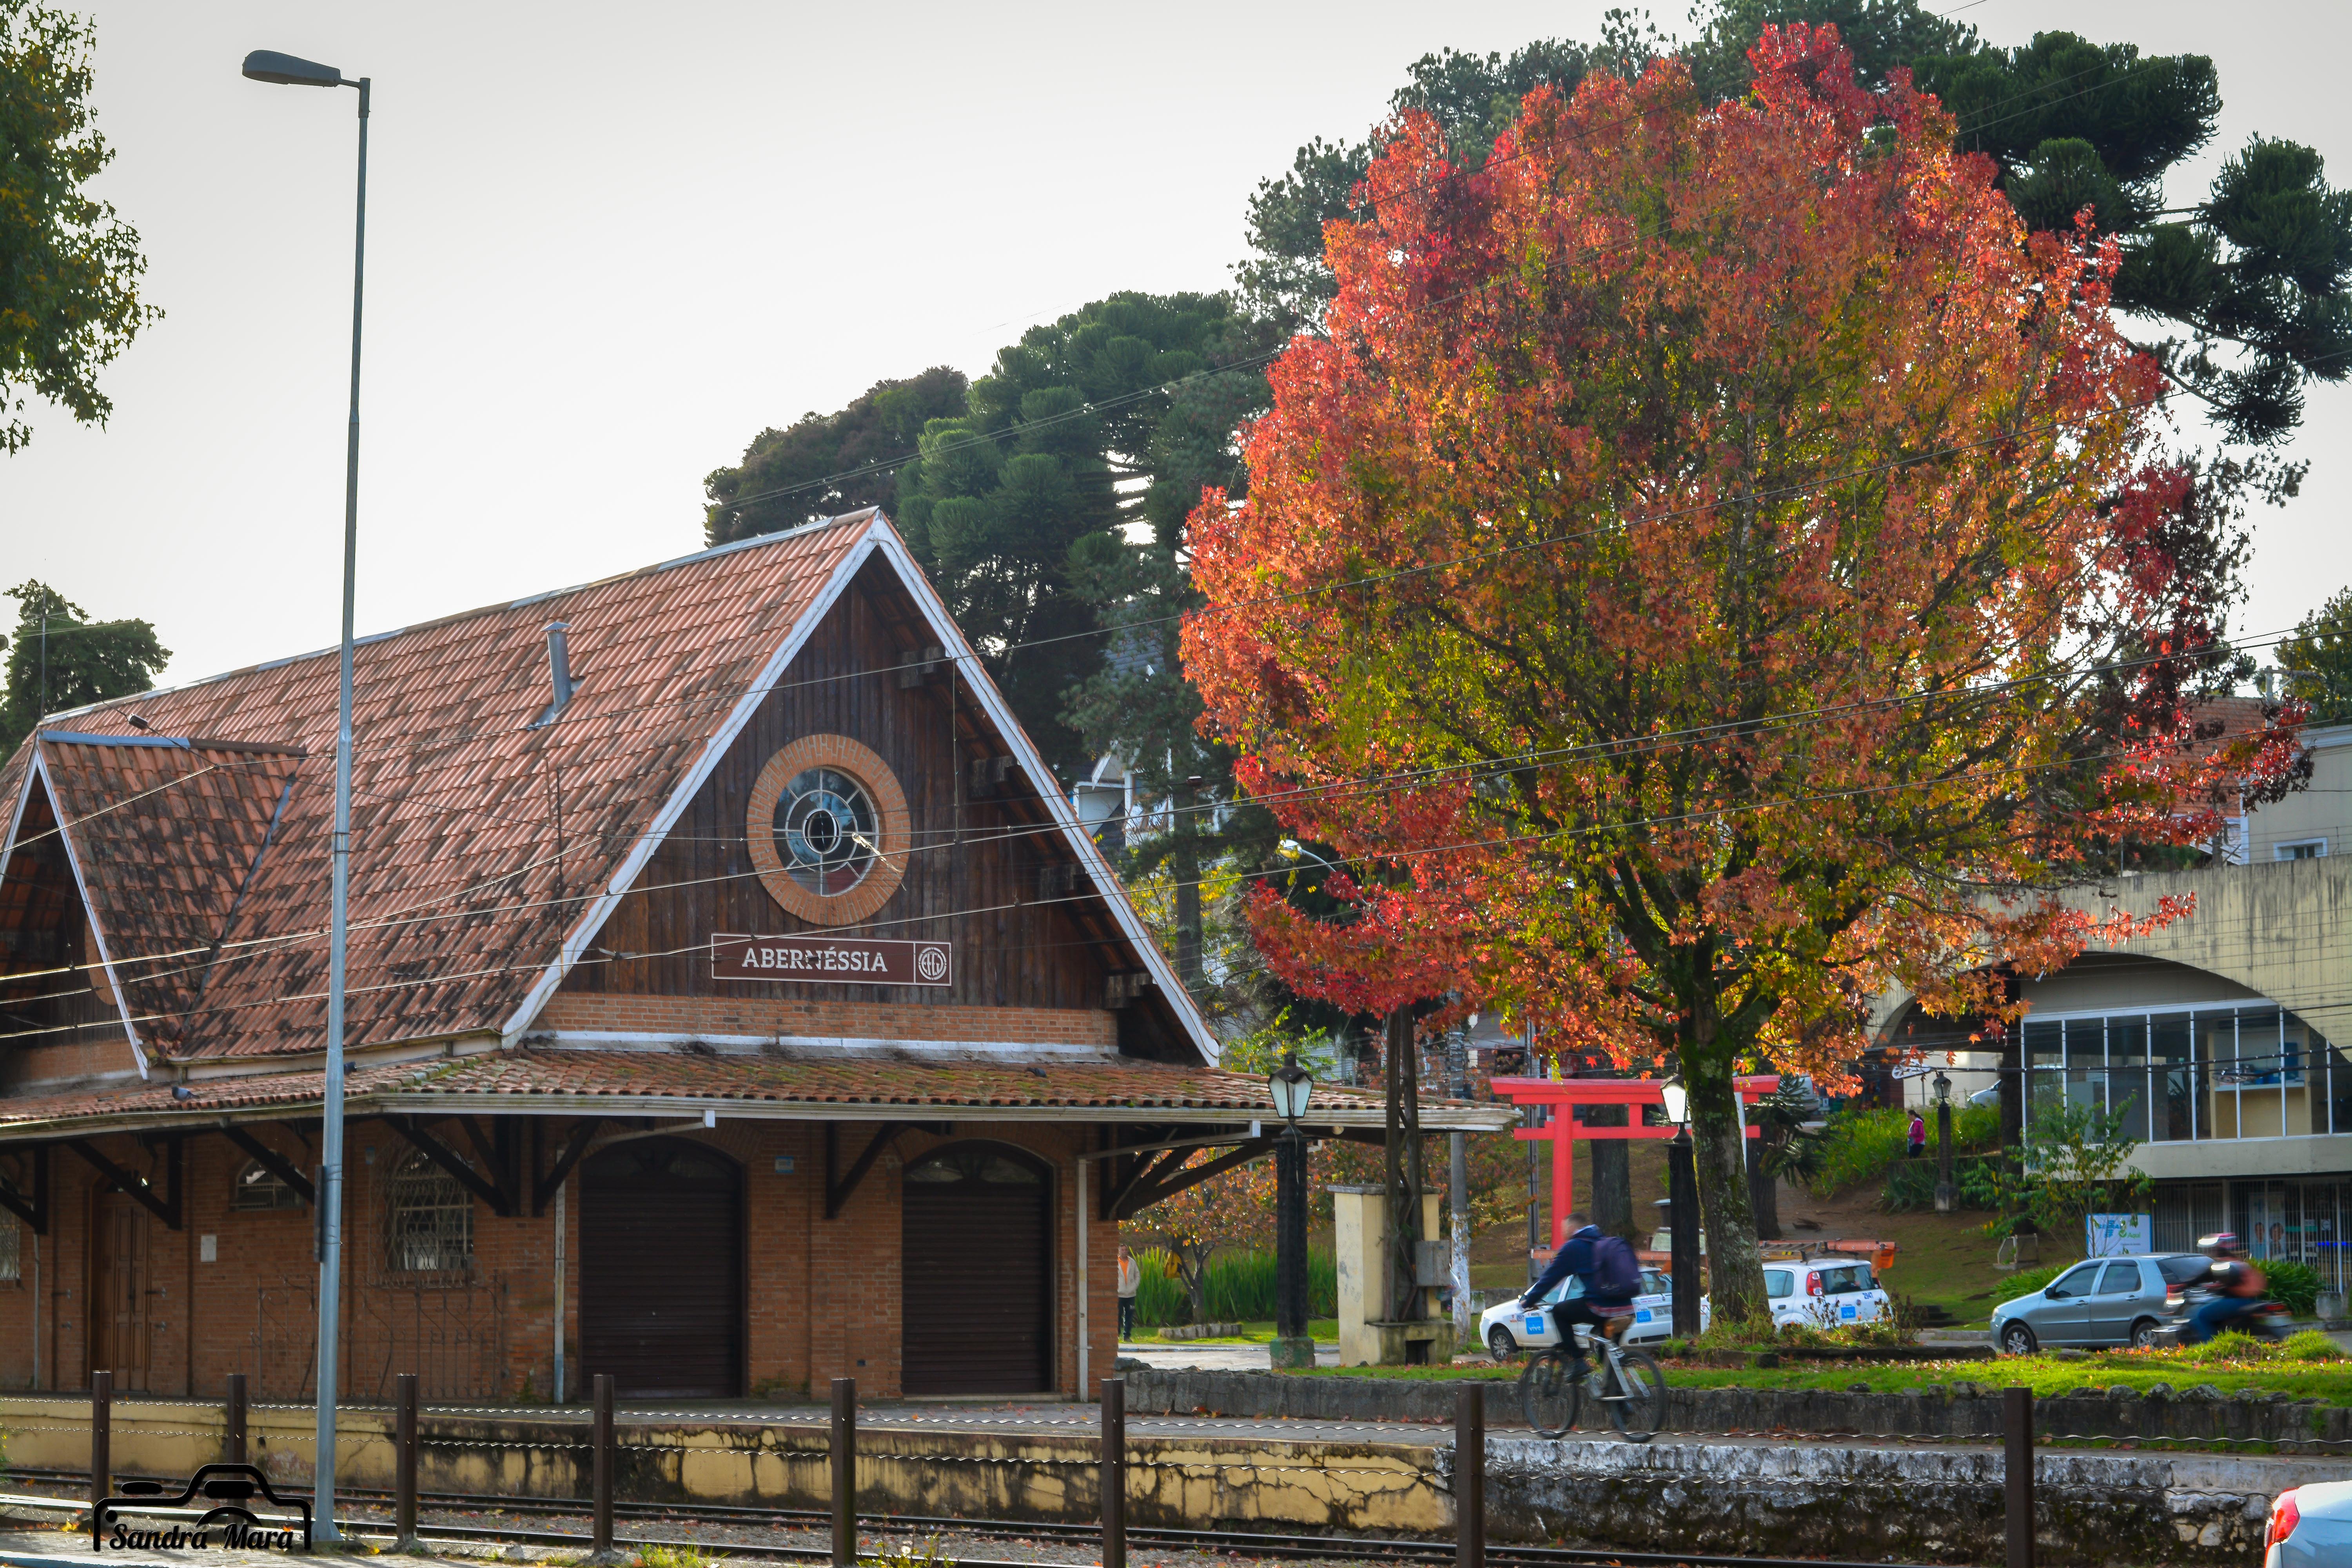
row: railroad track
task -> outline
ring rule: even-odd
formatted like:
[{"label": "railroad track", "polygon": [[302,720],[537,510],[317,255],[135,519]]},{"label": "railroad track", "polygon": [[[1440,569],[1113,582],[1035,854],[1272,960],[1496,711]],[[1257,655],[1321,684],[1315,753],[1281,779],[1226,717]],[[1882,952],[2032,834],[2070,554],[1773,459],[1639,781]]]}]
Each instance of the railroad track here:
[{"label": "railroad track", "polygon": [[[1455,1546],[1444,1541],[1294,1535],[1129,1525],[1129,1543],[1238,1557],[1312,1560],[1369,1559],[1439,1565],[1455,1562]],[[1780,1559],[1707,1552],[1643,1552],[1488,1542],[1485,1559],[1494,1568],[1906,1568],[1891,1563],[1851,1563],[1817,1559]],[[1099,1526],[1055,1521],[1014,1521],[861,1513],[860,1533],[1032,1540],[1079,1545],[1099,1542]],[[831,1517],[827,1510],[704,1504],[686,1505],[614,1500],[615,1520],[824,1530]],[[586,1500],[518,1498],[499,1495],[419,1492],[419,1510],[495,1512],[509,1516],[577,1519],[589,1512]],[[625,1548],[694,1546],[747,1561],[830,1561],[831,1546],[719,1542],[668,1534],[615,1533],[616,1544]],[[586,1548],[593,1542],[586,1531],[483,1525],[419,1524],[422,1540]],[[394,1498],[388,1489],[339,1487],[338,1500],[389,1513]],[[86,1484],[85,1472],[11,1467],[7,1476],[63,1485]],[[956,1568],[1038,1568],[1037,1563],[956,1557]],[[348,1520],[355,1532],[389,1540],[388,1519]],[[0,1497],[0,1503],[37,1500],[56,1507],[87,1507],[76,1500]]]}]

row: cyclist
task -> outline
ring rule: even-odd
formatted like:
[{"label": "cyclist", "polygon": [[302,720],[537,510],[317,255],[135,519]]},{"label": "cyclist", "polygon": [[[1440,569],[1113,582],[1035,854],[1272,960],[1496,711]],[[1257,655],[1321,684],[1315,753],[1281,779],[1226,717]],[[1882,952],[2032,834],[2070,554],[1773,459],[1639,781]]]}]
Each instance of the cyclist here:
[{"label": "cyclist", "polygon": [[1583,1212],[1570,1215],[1570,1233],[1539,1279],[1521,1296],[1520,1307],[1532,1310],[1557,1284],[1572,1275],[1584,1284],[1582,1296],[1564,1299],[1553,1309],[1555,1324],[1570,1360],[1570,1377],[1581,1378],[1588,1370],[1572,1326],[1580,1323],[1605,1330],[1609,1319],[1626,1317],[1641,1285],[1640,1261],[1625,1239],[1602,1233]]},{"label": "cyclist", "polygon": [[2205,1343],[2225,1329],[2230,1322],[2264,1302],[2268,1287],[2262,1273],[2246,1260],[2244,1251],[2233,1232],[2210,1235],[2200,1239],[2198,1249],[2212,1260],[2208,1272],[2200,1282],[2210,1291],[2212,1298],[2198,1310],[2181,1335],[2184,1343]]}]

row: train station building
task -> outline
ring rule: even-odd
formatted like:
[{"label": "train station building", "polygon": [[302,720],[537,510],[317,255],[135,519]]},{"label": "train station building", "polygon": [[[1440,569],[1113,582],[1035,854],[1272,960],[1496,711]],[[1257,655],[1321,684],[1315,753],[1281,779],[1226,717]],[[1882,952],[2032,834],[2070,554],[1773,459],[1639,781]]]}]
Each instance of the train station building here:
[{"label": "train station building", "polygon": [[[366,639],[357,648],[340,1377],[353,1400],[383,1399],[404,1371],[436,1401],[572,1397],[601,1372],[628,1398],[792,1397],[848,1374],[869,1394],[1091,1394],[1115,1361],[1117,1221],[1268,1148],[1276,1127],[1264,1080],[1219,1070],[1213,1038],[1057,784],[886,518],[868,511]],[[121,1389],[212,1397],[244,1372],[257,1398],[306,1398],[316,1358],[315,1185],[322,1100],[338,658],[331,648],[52,719],[0,771],[0,1385],[74,1389],[104,1367]],[[1378,1140],[1378,1097],[1324,1085],[1309,1113],[1314,1135]],[[1424,1130],[1507,1126],[1507,1107],[1429,1104]]]}]

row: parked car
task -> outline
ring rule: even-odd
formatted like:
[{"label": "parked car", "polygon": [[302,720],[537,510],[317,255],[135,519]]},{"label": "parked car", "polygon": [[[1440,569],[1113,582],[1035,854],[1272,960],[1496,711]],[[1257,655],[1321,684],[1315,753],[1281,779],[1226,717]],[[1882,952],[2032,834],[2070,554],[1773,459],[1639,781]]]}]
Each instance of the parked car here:
[{"label": "parked car", "polygon": [[2210,1261],[2194,1252],[2089,1259],[2065,1271],[2043,1289],[2000,1303],[1992,1313],[1990,1337],[2000,1352],[2026,1355],[2043,1346],[2147,1348],[2157,1343],[2161,1327],[2180,1310],[2185,1287],[2206,1272]]},{"label": "parked car", "polygon": [[2263,1568],[2330,1568],[2352,1561],[2352,1480],[2308,1484],[2284,1492],[2273,1500],[2267,1530]]},{"label": "parked car", "polygon": [[[1520,1309],[1517,1298],[1509,1298],[1486,1310],[1480,1320],[1480,1337],[1497,1359],[1511,1359],[1523,1349],[1544,1349],[1559,1343],[1559,1338],[1550,1308],[1556,1302],[1583,1295],[1582,1282],[1572,1277],[1553,1289],[1537,1308]],[[1634,1321],[1622,1342],[1632,1344],[1664,1340],[1672,1335],[1673,1288],[1670,1277],[1654,1268],[1642,1270],[1641,1292],[1633,1299]],[[1702,1296],[1700,1306],[1702,1331],[1710,1319],[1708,1305]]]},{"label": "parked car", "polygon": [[1869,1262],[1852,1258],[1833,1257],[1788,1260],[1768,1259],[1764,1268],[1767,1294],[1775,1328],[1794,1325],[1832,1329],[1874,1321],[1889,1310],[1890,1297],[1877,1283]]}]

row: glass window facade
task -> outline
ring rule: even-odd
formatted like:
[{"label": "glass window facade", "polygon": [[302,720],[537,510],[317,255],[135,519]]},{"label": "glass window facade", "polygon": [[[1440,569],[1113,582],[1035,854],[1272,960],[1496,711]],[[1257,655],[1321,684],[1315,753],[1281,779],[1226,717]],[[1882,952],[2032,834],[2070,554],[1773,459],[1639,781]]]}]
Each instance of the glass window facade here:
[{"label": "glass window facade", "polygon": [[2021,1042],[2027,1068],[2027,1123],[2049,1107],[2062,1104],[2118,1116],[2124,1135],[2137,1142],[2270,1138],[2352,1132],[2352,1061],[2291,1011],[2263,1002],[2178,1011],[2028,1019]]}]

